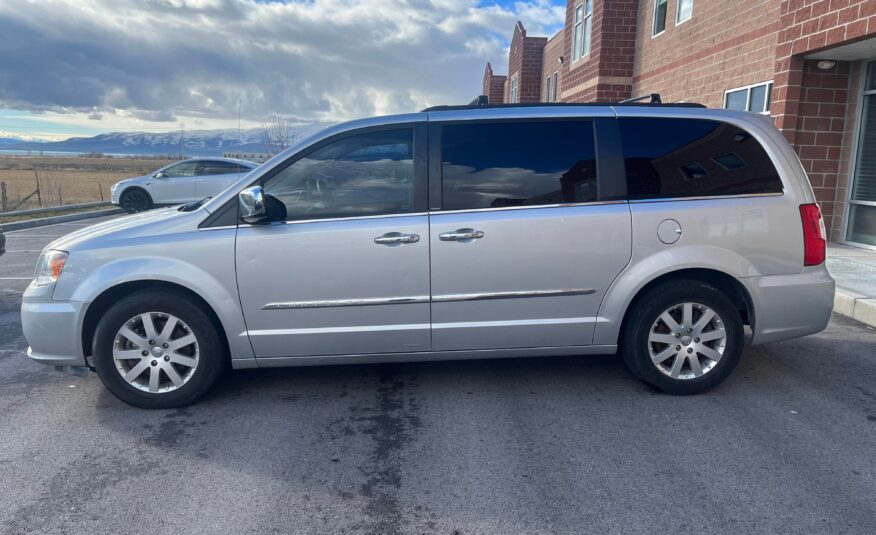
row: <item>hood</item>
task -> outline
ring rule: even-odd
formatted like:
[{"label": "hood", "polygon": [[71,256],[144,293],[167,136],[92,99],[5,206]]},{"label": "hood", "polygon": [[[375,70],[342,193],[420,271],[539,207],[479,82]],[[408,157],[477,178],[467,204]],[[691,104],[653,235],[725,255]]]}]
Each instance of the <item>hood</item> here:
[{"label": "hood", "polygon": [[58,239],[49,244],[45,249],[56,249],[70,252],[93,242],[98,239],[112,241],[129,238],[166,233],[170,227],[175,227],[177,223],[183,223],[194,217],[202,218],[209,213],[200,209],[190,212],[181,212],[175,206],[161,209],[148,211],[124,216],[92,225],[73,232]]}]

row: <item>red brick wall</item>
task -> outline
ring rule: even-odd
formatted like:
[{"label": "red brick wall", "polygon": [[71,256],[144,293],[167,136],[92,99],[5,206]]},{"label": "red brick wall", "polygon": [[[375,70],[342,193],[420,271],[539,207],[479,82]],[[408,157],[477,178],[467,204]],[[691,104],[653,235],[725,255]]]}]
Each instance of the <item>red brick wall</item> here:
[{"label": "red brick wall", "polygon": [[[561,100],[560,96],[562,84],[562,69],[563,65],[558,61],[563,56],[564,36],[564,30],[561,30],[547,41],[543,54],[543,66],[541,78],[542,90],[543,94],[545,87],[545,79],[557,72],[557,101]],[[546,96],[542,94],[542,100],[546,100]]]},{"label": "red brick wall", "polygon": [[539,102],[541,98],[541,79],[544,48],[548,39],[544,37],[527,37],[525,27],[518,21],[515,26],[509,54],[508,88],[505,92],[505,101],[510,103],[510,81],[517,76],[518,82],[519,102],[523,103],[530,102]]},{"label": "red brick wall", "polygon": [[567,5],[563,52],[565,60],[561,72],[562,79],[560,100],[570,102],[614,101],[630,97],[632,86],[632,70],[635,52],[635,40],[637,21],[637,0],[594,1],[590,54],[572,62],[575,9],[583,0],[568,0]]},{"label": "red brick wall", "polygon": [[504,102],[504,84],[507,77],[503,75],[494,75],[490,62],[486,64],[482,87],[482,95],[486,95],[488,98],[488,102],[492,104],[499,104]]},{"label": "red brick wall", "polygon": [[711,107],[723,107],[724,94],[726,90],[772,80],[775,66],[775,51],[779,14],[779,2],[775,0],[747,0],[743,2],[727,2],[723,0],[695,0],[692,19],[675,26],[676,0],[669,0],[665,33],[652,37],[654,0],[642,0],[638,7],[639,26],[636,37],[636,53],[634,63],[633,93],[637,95],[658,92],[666,102],[679,101],[698,102]]},{"label": "red brick wall", "polygon": [[817,69],[815,60],[804,60],[804,55],[827,50],[835,46],[876,36],[876,0],[782,0],[780,8],[780,28],[775,63],[775,81],[772,112],[779,127],[797,151],[809,176],[825,217],[825,223],[831,236],[837,237],[845,226],[842,221],[846,187],[850,170],[848,165],[853,145],[854,108],[857,103],[857,86],[852,84],[861,65],[839,62],[830,70]]}]

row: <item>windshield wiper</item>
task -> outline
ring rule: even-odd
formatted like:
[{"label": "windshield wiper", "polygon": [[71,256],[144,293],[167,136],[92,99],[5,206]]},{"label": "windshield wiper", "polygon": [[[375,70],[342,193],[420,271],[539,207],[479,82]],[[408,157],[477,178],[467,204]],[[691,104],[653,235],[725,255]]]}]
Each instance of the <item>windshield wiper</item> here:
[{"label": "windshield wiper", "polygon": [[212,197],[206,197],[200,200],[192,202],[181,206],[178,210],[182,212],[188,212],[196,210]]}]

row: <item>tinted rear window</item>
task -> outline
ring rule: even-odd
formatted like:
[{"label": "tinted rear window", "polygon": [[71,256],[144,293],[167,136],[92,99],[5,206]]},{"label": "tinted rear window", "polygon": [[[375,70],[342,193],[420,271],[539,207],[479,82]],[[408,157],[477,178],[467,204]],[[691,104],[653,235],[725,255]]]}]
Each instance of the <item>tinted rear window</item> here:
[{"label": "tinted rear window", "polygon": [[633,199],[780,193],[783,189],[781,180],[773,163],[759,142],[744,130],[728,124],[715,121],[695,119],[623,118],[620,121],[629,197]]},{"label": "tinted rear window", "polygon": [[449,210],[587,202],[596,200],[596,161],[592,121],[550,121],[546,122],[526,122],[478,123],[444,126],[442,134],[442,207]]}]

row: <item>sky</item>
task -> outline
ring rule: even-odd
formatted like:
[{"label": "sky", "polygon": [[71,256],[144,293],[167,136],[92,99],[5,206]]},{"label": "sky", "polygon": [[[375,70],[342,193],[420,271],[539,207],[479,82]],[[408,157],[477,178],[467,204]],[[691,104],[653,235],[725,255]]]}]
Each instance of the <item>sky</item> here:
[{"label": "sky", "polygon": [[507,51],[515,20],[522,20],[529,34],[550,36],[563,26],[565,0],[318,0],[286,1],[228,0],[1,0],[0,5],[0,132],[53,140],[112,131],[162,132],[183,129],[238,128],[238,108],[243,128],[260,127],[276,113],[293,122],[335,122],[361,117],[416,111],[430,105],[467,102],[480,93],[484,65],[489,60],[498,74],[507,70]]}]

